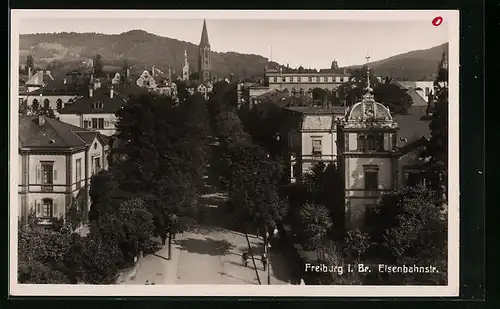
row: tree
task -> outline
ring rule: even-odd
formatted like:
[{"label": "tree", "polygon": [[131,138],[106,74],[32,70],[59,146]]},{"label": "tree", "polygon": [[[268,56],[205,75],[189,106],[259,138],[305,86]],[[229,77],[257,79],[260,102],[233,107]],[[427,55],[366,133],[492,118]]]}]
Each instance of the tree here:
[{"label": "tree", "polygon": [[430,125],[431,137],[423,156],[430,158],[427,165],[428,176],[431,187],[442,196],[446,194],[448,186],[448,175],[447,171],[448,165],[448,81],[448,68],[446,54],[444,53],[438,69],[437,77],[434,83],[434,93],[435,95],[433,100],[434,108]]},{"label": "tree", "polygon": [[200,75],[199,72],[194,72],[190,74],[189,75],[189,80],[192,81],[198,81],[200,79]]},{"label": "tree", "polygon": [[148,210],[144,200],[137,198],[133,198],[128,200],[122,201],[115,208],[101,214],[96,224],[100,236],[104,241],[112,243],[117,243],[124,257],[125,261],[132,261],[145,246],[153,234],[153,219],[151,214]]},{"label": "tree", "polygon": [[411,96],[402,88],[395,84],[385,83],[378,83],[375,87],[373,91],[374,99],[378,102],[383,104],[390,109],[390,111],[396,114],[407,114],[409,108],[413,105],[413,100]]},{"label": "tree", "polygon": [[93,60],[93,72],[96,78],[97,77],[104,77],[103,65],[102,61],[102,57],[100,54],[96,54],[96,55]]},{"label": "tree", "polygon": [[315,204],[307,203],[300,209],[300,218],[304,234],[306,247],[311,249],[315,249],[321,244],[321,239],[327,235],[328,231],[332,226],[332,224],[328,209],[324,206]]},{"label": "tree", "polygon": [[124,264],[123,257],[116,243],[112,242],[105,242],[98,234],[92,233],[84,238],[84,242],[81,253],[82,259],[82,268],[83,272],[82,276],[82,280],[87,283],[94,284],[113,284],[117,275],[119,270]]},{"label": "tree", "polygon": [[377,243],[377,251],[372,253],[378,257],[383,256],[390,263],[397,263],[401,265],[433,265],[439,267],[439,273],[433,274],[408,274],[397,276],[392,279],[406,282],[410,282],[414,284],[431,282],[441,284],[446,284],[447,256],[447,220],[442,215],[440,208],[435,204],[435,194],[424,186],[408,187],[384,195],[380,200],[376,220],[383,223],[385,228],[372,232],[373,238]]},{"label": "tree", "polygon": [[[30,53],[26,58],[26,65],[25,67],[27,75],[30,71],[32,75],[33,73],[34,75],[35,69],[34,59],[33,57]],[[28,70],[31,69],[31,71]]]}]

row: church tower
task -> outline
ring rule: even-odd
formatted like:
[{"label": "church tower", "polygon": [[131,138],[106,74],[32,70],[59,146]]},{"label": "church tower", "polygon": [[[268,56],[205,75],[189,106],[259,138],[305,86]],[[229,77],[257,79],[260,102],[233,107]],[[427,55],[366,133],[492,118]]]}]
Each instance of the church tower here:
[{"label": "church tower", "polygon": [[186,81],[189,79],[189,64],[188,59],[187,52],[185,49],[184,59],[184,63],[182,69],[182,78],[185,82]]},{"label": "church tower", "polygon": [[206,21],[204,20],[201,38],[199,46],[199,57],[198,66],[200,78],[200,83],[206,83],[210,81],[211,75],[211,67],[210,50],[210,46],[209,42],[207,29],[206,25]]}]

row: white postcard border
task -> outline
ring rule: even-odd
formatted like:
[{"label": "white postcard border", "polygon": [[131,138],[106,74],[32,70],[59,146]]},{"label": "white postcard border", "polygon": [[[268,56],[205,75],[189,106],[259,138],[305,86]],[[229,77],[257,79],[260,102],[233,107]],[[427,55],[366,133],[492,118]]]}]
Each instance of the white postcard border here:
[{"label": "white postcard border", "polygon": [[[459,295],[459,124],[459,11],[439,10],[399,11],[395,15],[394,10],[376,11],[325,11],[220,11],[178,10],[174,11],[112,10],[11,10],[11,42],[10,135],[9,185],[10,191],[10,262],[9,291],[11,296],[268,296],[303,297],[442,297]],[[17,283],[17,244],[18,192],[17,188],[19,171],[18,146],[18,112],[19,24],[21,18],[70,18],[141,18],[216,19],[304,19],[369,20],[398,20],[402,21],[417,20],[430,20],[437,16],[442,16],[449,27],[449,116],[449,157],[448,266],[448,286],[304,286],[290,285],[279,286],[227,285],[158,285],[154,286],[136,285],[33,285]]]}]

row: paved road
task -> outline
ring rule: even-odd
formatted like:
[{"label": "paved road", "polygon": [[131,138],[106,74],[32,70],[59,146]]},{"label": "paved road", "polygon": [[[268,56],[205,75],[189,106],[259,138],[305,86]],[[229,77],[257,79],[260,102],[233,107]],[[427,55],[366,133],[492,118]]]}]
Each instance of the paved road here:
[{"label": "paved road", "polygon": [[[162,249],[153,255],[148,255],[139,261],[137,275],[122,284],[143,284],[147,281],[157,284],[259,284],[251,260],[247,267],[243,265],[241,256],[244,251],[249,251],[248,244],[245,235],[231,213],[228,213],[223,206],[227,200],[227,196],[219,192],[211,185],[217,177],[216,166],[211,166],[209,176],[204,177],[206,181],[206,192],[200,199],[200,205],[205,209],[203,218],[199,226],[178,236],[173,242],[172,258],[167,260],[168,252],[166,247]],[[288,266],[286,258],[278,252],[271,251],[271,284],[287,284],[295,281]],[[267,284],[267,275],[260,260],[260,255],[263,251],[263,239],[253,234],[248,234],[260,279],[262,284]]]}]

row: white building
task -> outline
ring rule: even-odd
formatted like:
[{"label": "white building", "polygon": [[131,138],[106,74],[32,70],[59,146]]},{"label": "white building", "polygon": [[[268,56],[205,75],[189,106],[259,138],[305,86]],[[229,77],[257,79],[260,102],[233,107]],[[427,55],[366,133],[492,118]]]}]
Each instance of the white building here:
[{"label": "white building", "polygon": [[115,93],[114,86],[97,88],[96,84],[90,84],[88,96],[79,98],[72,104],[59,111],[60,120],[67,123],[81,128],[98,130],[102,135],[111,136],[116,133],[116,126],[117,120],[115,113],[128,101],[122,96]]},{"label": "white building", "polygon": [[19,216],[24,217],[33,212],[44,224],[51,224],[51,219],[64,217],[69,206],[77,199],[78,205],[83,212],[83,217],[86,221],[90,203],[89,194],[90,177],[101,170],[107,168],[107,154],[109,147],[106,141],[99,132],[80,128],[54,119],[41,116],[19,116],[19,179],[18,183],[19,203]]}]

